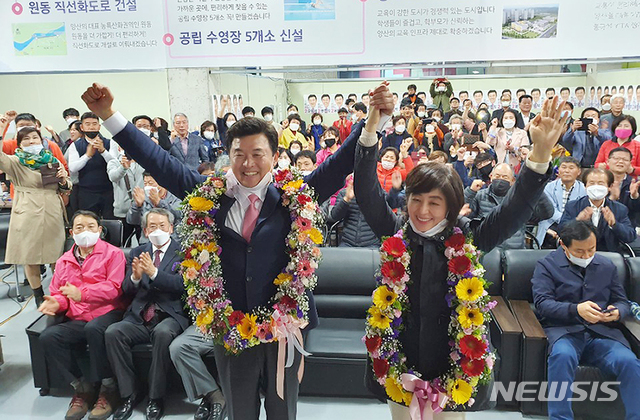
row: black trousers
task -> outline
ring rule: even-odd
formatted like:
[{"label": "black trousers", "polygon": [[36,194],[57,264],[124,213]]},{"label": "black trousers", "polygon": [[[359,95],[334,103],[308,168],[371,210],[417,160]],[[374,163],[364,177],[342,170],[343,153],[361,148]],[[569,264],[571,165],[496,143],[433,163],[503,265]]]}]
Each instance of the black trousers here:
[{"label": "black trousers", "polygon": [[81,187],[79,193],[79,209],[84,210],[92,211],[98,214],[102,219],[114,219],[113,207],[114,197],[113,189],[106,191],[102,191],[100,192]]},{"label": "black trousers", "polygon": [[88,322],[65,319],[62,323],[50,326],[41,333],[39,339],[45,354],[45,358],[49,369],[49,374],[62,377],[66,382],[71,383],[83,376],[76,359],[77,351],[83,349],[88,345],[89,359],[89,370],[84,376],[88,382],[97,382],[113,376],[108,360],[105,342],[105,332],[110,325],[121,320],[123,315],[123,310],[114,310]]},{"label": "black trousers", "polygon": [[136,376],[132,353],[132,349],[136,344],[152,343],[152,359],[149,374],[149,395],[151,399],[163,398],[166,393],[167,375],[172,363],[170,357],[169,346],[173,340],[182,332],[182,328],[176,320],[171,317],[167,317],[154,326],[138,324],[126,320],[113,324],[107,329],[105,337],[109,361],[116,376],[120,393],[123,398],[129,397],[138,390],[136,382]]}]

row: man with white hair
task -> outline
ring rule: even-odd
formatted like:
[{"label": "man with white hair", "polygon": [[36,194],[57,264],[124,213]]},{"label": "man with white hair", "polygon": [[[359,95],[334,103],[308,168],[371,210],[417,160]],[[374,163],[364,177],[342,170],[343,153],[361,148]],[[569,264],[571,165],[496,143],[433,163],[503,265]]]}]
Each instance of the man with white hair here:
[{"label": "man with white hair", "polygon": [[173,123],[174,129],[172,133],[172,138],[173,142],[170,151],[171,155],[173,156],[186,166],[195,171],[202,162],[208,162],[209,158],[202,138],[195,134],[189,132],[189,121],[187,116],[181,112],[174,115]]},{"label": "man with white hair", "polygon": [[614,120],[622,114],[625,107],[626,100],[624,96],[620,94],[617,94],[610,97],[611,113],[603,114],[601,116],[601,127],[605,129],[611,129]]}]

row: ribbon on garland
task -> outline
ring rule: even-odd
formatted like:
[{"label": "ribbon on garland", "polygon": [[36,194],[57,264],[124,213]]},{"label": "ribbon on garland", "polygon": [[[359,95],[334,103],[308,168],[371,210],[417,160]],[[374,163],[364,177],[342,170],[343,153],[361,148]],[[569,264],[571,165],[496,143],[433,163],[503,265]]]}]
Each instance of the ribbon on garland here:
[{"label": "ribbon on garland", "polygon": [[296,350],[302,354],[300,365],[298,371],[298,382],[302,381],[304,370],[304,356],[309,356],[312,354],[305,351],[303,347],[303,339],[301,331],[307,325],[306,321],[295,320],[291,317],[282,313],[276,309],[273,314],[275,335],[278,341],[278,356],[277,367],[276,388],[278,396],[284,400],[284,384],[285,368],[289,368],[293,366]]},{"label": "ribbon on garland", "polygon": [[433,414],[443,411],[449,399],[446,393],[441,392],[428,381],[425,381],[412,374],[405,373],[400,377],[404,390],[414,393],[409,408],[412,420],[433,420]]}]

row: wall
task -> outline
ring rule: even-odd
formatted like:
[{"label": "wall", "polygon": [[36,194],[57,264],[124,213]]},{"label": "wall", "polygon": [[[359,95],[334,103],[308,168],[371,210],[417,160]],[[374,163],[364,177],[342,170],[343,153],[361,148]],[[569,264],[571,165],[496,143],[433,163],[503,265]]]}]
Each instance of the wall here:
[{"label": "wall", "polygon": [[62,115],[64,109],[74,107],[82,113],[88,110],[80,98],[81,94],[95,81],[111,87],[115,98],[114,107],[130,119],[137,114],[147,114],[152,117],[159,116],[168,118],[170,114],[168,96],[167,71],[149,72],[93,73],[63,74],[44,74],[0,75],[0,113],[9,110],[33,113],[45,125],[52,125],[58,132],[66,128]]}]

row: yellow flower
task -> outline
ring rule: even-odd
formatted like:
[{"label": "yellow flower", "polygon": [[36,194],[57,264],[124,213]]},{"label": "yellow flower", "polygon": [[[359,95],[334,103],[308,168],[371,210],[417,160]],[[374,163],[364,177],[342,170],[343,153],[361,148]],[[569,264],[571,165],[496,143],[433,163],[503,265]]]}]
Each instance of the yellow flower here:
[{"label": "yellow flower", "polygon": [[192,268],[198,271],[200,270],[201,266],[196,260],[190,259],[186,259],[180,264],[184,267],[188,269],[188,268]]},{"label": "yellow flower", "polygon": [[385,387],[387,394],[394,402],[401,403],[405,400],[405,391],[402,386],[395,378],[391,377],[387,377],[385,381]]},{"label": "yellow flower", "polygon": [[285,273],[280,273],[274,281],[274,284],[279,286],[287,282],[290,282],[293,278],[293,276],[289,274]]},{"label": "yellow flower", "polygon": [[196,324],[198,327],[202,327],[211,324],[213,321],[213,310],[211,307],[207,307],[201,311],[198,315],[196,319]]},{"label": "yellow flower", "polygon": [[381,309],[385,309],[394,303],[397,297],[396,293],[392,291],[386,286],[379,286],[375,291],[373,297],[373,302],[375,306]]},{"label": "yellow flower", "polygon": [[467,382],[461,379],[457,379],[454,383],[452,387],[451,392],[452,397],[456,404],[465,404],[471,397],[473,389]]},{"label": "yellow flower", "polygon": [[302,185],[304,180],[300,179],[296,181],[291,181],[284,185],[284,189],[291,189],[298,190]]},{"label": "yellow flower", "polygon": [[481,326],[484,322],[484,317],[482,313],[477,309],[471,309],[464,307],[459,312],[458,320],[463,328],[470,328],[473,326]]},{"label": "yellow flower", "polygon": [[323,238],[321,233],[318,229],[314,228],[309,231],[309,236],[314,243],[318,245],[319,245],[323,242]]},{"label": "yellow flower", "polygon": [[474,277],[472,278],[466,278],[462,280],[457,284],[456,289],[456,294],[458,298],[463,301],[467,301],[471,302],[475,301],[481,297],[484,291],[483,285],[478,278]]},{"label": "yellow flower", "polygon": [[369,324],[374,328],[378,328],[383,330],[389,328],[391,321],[388,317],[383,314],[378,307],[372,306],[368,311],[370,315],[368,319]]},{"label": "yellow flower", "polygon": [[206,199],[202,197],[194,197],[189,200],[189,205],[191,206],[194,211],[205,212],[206,212],[212,209],[214,205],[213,201]]},{"label": "yellow flower", "polygon": [[253,337],[257,331],[256,321],[258,316],[254,315],[245,314],[245,316],[237,328],[242,338],[249,339]]}]

